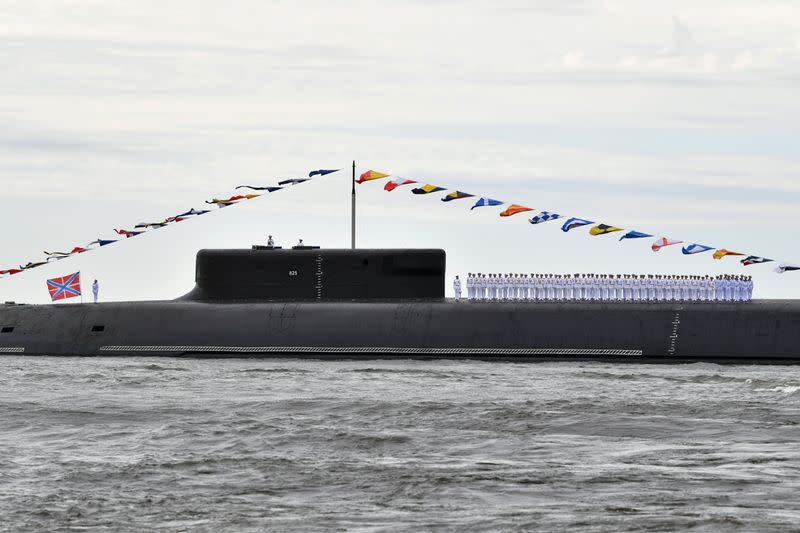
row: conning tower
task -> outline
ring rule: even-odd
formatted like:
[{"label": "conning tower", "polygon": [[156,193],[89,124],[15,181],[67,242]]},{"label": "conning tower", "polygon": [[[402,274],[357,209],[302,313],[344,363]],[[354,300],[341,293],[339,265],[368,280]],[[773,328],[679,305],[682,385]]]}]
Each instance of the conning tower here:
[{"label": "conning tower", "polygon": [[321,249],[310,247],[300,247],[289,250],[259,246],[255,246],[250,250],[205,249],[198,252],[196,260],[196,288],[180,299],[207,302],[243,302],[281,300],[314,301],[428,299],[444,299],[444,282],[446,259],[444,249]]}]

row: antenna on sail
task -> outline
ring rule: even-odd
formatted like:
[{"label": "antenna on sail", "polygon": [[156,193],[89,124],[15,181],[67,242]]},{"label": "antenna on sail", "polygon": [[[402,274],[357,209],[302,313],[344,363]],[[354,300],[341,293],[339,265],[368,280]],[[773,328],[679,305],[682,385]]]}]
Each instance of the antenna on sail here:
[{"label": "antenna on sail", "polygon": [[355,184],[356,168],[356,164],[353,160],[352,169],[352,181],[351,204],[351,248],[355,250],[356,244],[356,191]]}]

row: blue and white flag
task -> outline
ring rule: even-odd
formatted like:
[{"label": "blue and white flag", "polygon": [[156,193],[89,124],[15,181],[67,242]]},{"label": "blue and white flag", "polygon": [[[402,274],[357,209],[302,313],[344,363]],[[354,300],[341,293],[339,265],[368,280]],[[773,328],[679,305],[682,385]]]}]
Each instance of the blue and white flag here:
[{"label": "blue and white flag", "polygon": [[543,211],[528,220],[532,224],[537,224],[552,220],[560,219],[562,215],[545,211]]},{"label": "blue and white flag", "polygon": [[98,239],[96,240],[91,242],[86,245],[86,249],[96,244],[101,247],[104,246],[108,245],[112,243],[117,242],[117,240],[108,240]]},{"label": "blue and white flag", "polygon": [[471,210],[477,207],[488,206],[496,206],[501,205],[505,202],[489,198],[485,198],[481,197],[471,208]]},{"label": "blue and white flag", "polygon": [[645,238],[652,237],[653,235],[640,232],[636,231],[630,231],[625,234],[621,236],[619,240],[641,238]]},{"label": "blue and white flag", "polygon": [[693,243],[687,245],[682,248],[682,253],[686,255],[695,254],[705,252],[714,249],[714,247]]},{"label": "blue and white flag", "polygon": [[322,176],[339,171],[341,169],[328,170],[321,169],[317,170],[314,170],[310,172],[309,171],[308,177],[311,178],[315,176],[316,175]]},{"label": "blue and white flag", "polygon": [[280,181],[279,180],[278,185],[284,186],[282,185],[295,185],[309,180],[309,178],[297,178],[293,179],[289,179]]},{"label": "blue and white flag", "polygon": [[572,229],[591,224],[595,222],[587,220],[573,217],[565,221],[561,228],[563,232],[567,232]]},{"label": "blue and white flag", "polygon": [[162,222],[155,222],[151,223],[145,222],[141,222],[135,225],[134,228],[139,229],[145,229],[151,227],[156,228],[160,228],[165,226],[169,224],[166,220]]},{"label": "blue and white flag", "polygon": [[200,215],[205,214],[210,212],[210,210],[197,210],[193,208],[192,208],[188,211],[175,216],[174,218],[179,218],[196,215]]},{"label": "blue and white flag", "polygon": [[775,272],[780,274],[791,271],[795,271],[800,270],[800,265],[786,263],[782,263],[774,269]]},{"label": "blue and white flag", "polygon": [[245,185],[240,185],[234,188],[236,189],[245,188],[255,190],[263,191],[265,190],[270,193],[279,190],[284,187],[270,186],[262,186],[264,187]]}]

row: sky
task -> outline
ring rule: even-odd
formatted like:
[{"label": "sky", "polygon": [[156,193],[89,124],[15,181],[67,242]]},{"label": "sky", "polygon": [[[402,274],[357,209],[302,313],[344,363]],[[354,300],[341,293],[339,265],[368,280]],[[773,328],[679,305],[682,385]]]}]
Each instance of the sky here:
[{"label": "sky", "polygon": [[[0,192],[0,270],[39,259],[44,251],[69,249],[143,221],[155,221],[204,204],[204,199],[231,195],[239,184],[270,184],[320,168],[374,169],[476,194],[640,231],[800,263],[797,234],[800,213],[800,3],[789,1],[725,1],[557,0],[356,2],[83,0],[0,0]],[[376,181],[358,187],[358,245],[364,247],[436,247],[448,252],[448,278],[470,272],[753,274],[756,298],[800,298],[800,273],[774,274],[773,263],[742,268],[735,257],[714,261],[709,253],[683,257],[678,246],[651,253],[648,239],[618,242],[614,235],[590,237],[584,229],[563,233],[558,222],[532,226],[523,214],[500,220],[498,207],[469,210],[468,200],[443,204],[440,195],[415,196],[403,188],[387,193]],[[193,287],[194,255],[200,248],[239,248],[265,242],[269,232],[284,246],[303,240],[329,248],[349,247],[350,172],[344,171],[170,227],[0,280],[0,301],[48,303],[45,279],[81,270],[85,284],[97,277],[103,300],[172,299]]]}]

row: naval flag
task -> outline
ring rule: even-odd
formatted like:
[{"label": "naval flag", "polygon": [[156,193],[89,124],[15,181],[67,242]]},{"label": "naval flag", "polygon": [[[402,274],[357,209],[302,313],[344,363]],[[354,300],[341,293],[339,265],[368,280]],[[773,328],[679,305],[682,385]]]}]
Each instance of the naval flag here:
[{"label": "naval flag", "polygon": [[714,252],[713,257],[715,259],[719,260],[728,255],[737,256],[745,255],[745,254],[727,250],[728,249],[719,249]]},{"label": "naval flag", "polygon": [[771,262],[774,260],[768,258],[750,255],[740,261],[743,266],[748,266],[753,264],[757,264]]},{"label": "naval flag", "polygon": [[134,237],[143,233],[145,232],[140,231],[131,231],[123,229],[114,229],[115,232],[120,235],[124,235],[127,239],[128,238]]},{"label": "naval flag", "polygon": [[644,233],[637,231],[630,231],[620,237],[620,241],[625,239],[629,239],[644,238],[652,237],[654,235]]},{"label": "naval flag", "polygon": [[775,272],[780,274],[791,271],[795,271],[800,270],[800,265],[786,263],[782,263],[774,269]]},{"label": "naval flag", "polygon": [[227,199],[221,199],[213,198],[210,201],[206,200],[205,203],[210,204],[221,204],[228,205],[232,203],[246,198],[242,195],[236,195],[230,197]]},{"label": "naval flag", "polygon": [[339,171],[341,169],[328,170],[321,169],[317,170],[314,170],[310,172],[309,171],[308,177],[311,178],[315,176],[316,175],[322,176]]},{"label": "naval flag", "polygon": [[505,202],[489,198],[481,197],[471,208],[471,210],[478,207],[487,206],[496,206],[501,205]]},{"label": "naval flag", "polygon": [[410,184],[417,183],[416,181],[400,177],[396,177],[388,181],[387,181],[383,189],[389,192],[400,186]]},{"label": "naval flag", "polygon": [[98,239],[96,240],[91,242],[86,245],[87,248],[92,246],[96,244],[101,247],[104,246],[108,245],[112,243],[117,242],[116,240],[108,240]]},{"label": "naval flag", "polygon": [[541,211],[538,215],[533,216],[529,221],[532,224],[537,224],[552,220],[560,219],[562,215],[545,211]]},{"label": "naval flag", "polygon": [[[258,190],[262,191],[265,190],[270,193],[279,190],[283,188],[278,186],[262,186],[264,187],[257,186],[245,185],[235,186],[235,189],[245,188],[254,190]],[[198,213],[187,212],[188,215],[195,214],[202,214],[209,211],[202,212],[196,212]],[[183,216],[182,214],[177,216]],[[189,211],[194,211],[193,209]]]},{"label": "naval flag", "polygon": [[565,221],[561,228],[563,232],[567,232],[572,229],[594,223],[593,221],[572,217]]},{"label": "naval flag", "polygon": [[692,244],[688,244],[682,248],[682,253],[686,255],[701,253],[708,251],[714,248],[714,247],[693,243]]},{"label": "naval flag", "polygon": [[592,236],[602,235],[614,232],[623,231],[623,228],[616,227],[605,224],[599,224],[592,227],[589,232]]},{"label": "naval flag", "polygon": [[283,180],[278,182],[278,185],[284,186],[285,185],[294,185],[302,183],[309,180],[309,178],[295,178],[293,179],[289,179]]},{"label": "naval flag", "polygon": [[61,277],[47,280],[47,287],[53,302],[60,300],[81,296],[80,276],[80,272]]},{"label": "naval flag", "polygon": [[440,191],[446,190],[445,188],[429,184],[426,184],[421,187],[415,188],[410,191],[414,194],[427,194]]},{"label": "naval flag", "polygon": [[360,177],[356,181],[356,183],[360,184],[364,182],[384,178],[390,176],[387,174],[372,170],[369,170],[360,175]]},{"label": "naval flag", "polygon": [[653,252],[657,252],[664,247],[682,243],[684,241],[678,240],[670,239],[666,237],[661,237],[652,244],[651,248]]},{"label": "naval flag", "polygon": [[501,217],[508,217],[518,213],[532,211],[532,209],[527,207],[516,204],[512,204],[512,205],[502,212],[500,214]]},{"label": "naval flag", "polygon": [[447,202],[458,199],[462,199],[472,197],[474,197],[474,195],[460,191],[455,191],[448,194],[441,199],[443,202]]}]

